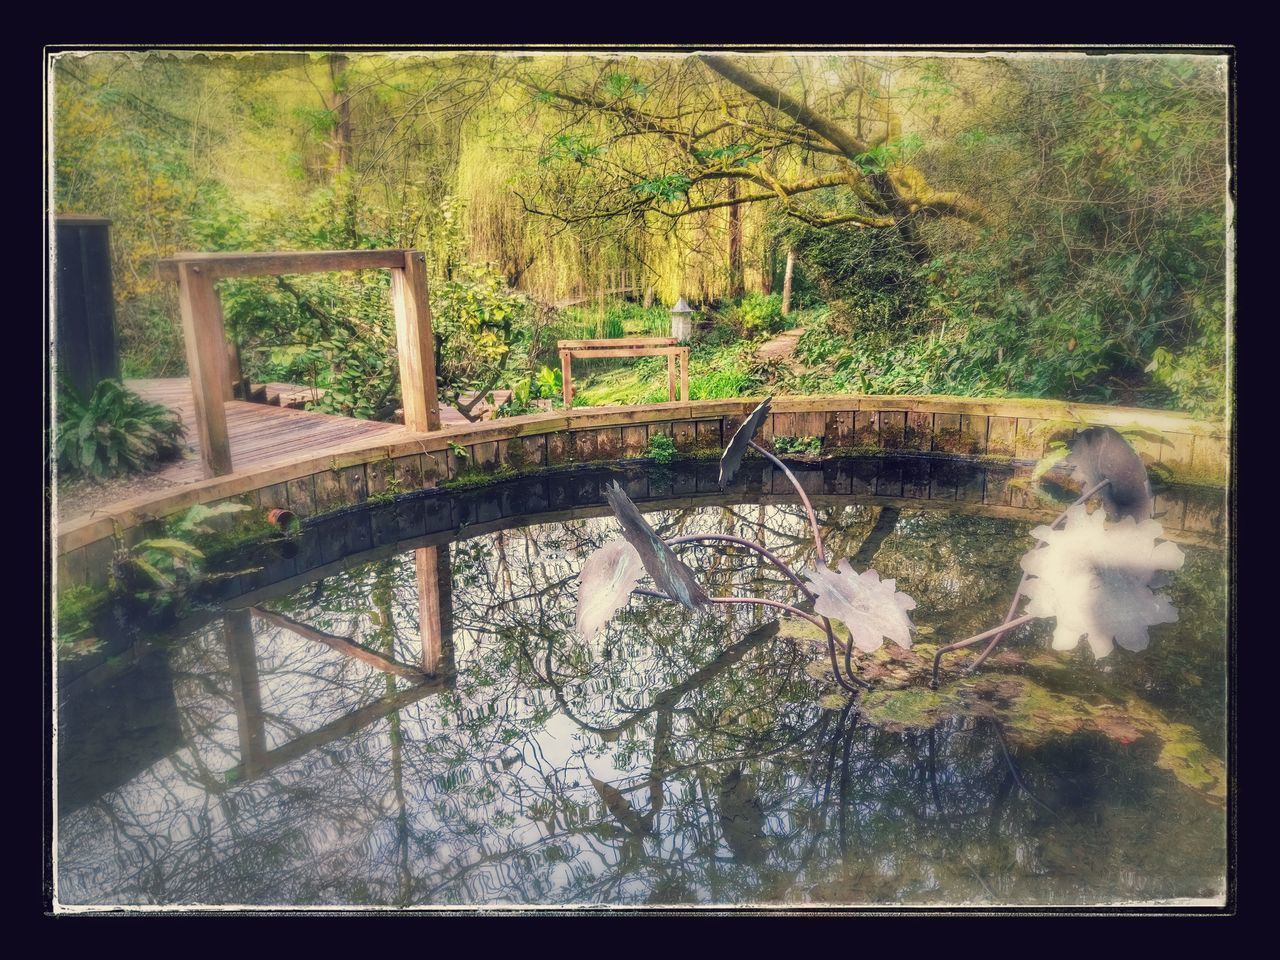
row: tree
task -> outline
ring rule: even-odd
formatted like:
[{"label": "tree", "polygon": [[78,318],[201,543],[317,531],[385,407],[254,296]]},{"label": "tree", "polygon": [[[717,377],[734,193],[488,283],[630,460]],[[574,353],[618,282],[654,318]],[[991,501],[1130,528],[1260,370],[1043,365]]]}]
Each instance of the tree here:
[{"label": "tree", "polygon": [[880,62],[846,58],[735,58],[718,54],[678,60],[564,61],[549,71],[532,64],[516,78],[542,103],[562,116],[563,122],[545,145],[543,166],[548,172],[525,208],[570,223],[599,220],[662,222],[717,209],[767,202],[777,204],[790,217],[816,227],[844,225],[896,230],[916,261],[927,262],[932,255],[921,228],[930,219],[947,218],[981,224],[986,217],[981,205],[958,190],[938,190],[911,157],[924,145],[918,133],[903,135],[903,115],[933,91],[921,82],[941,71],[935,61],[909,74],[914,85],[892,92],[895,70]]}]

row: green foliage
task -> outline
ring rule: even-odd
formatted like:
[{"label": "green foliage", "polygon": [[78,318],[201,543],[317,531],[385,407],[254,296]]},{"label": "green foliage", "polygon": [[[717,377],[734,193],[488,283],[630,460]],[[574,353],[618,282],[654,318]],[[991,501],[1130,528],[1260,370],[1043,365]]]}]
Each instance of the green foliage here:
[{"label": "green foliage", "polygon": [[666,464],[671,462],[676,458],[677,452],[673,437],[663,433],[658,433],[650,436],[646,450],[646,455],[659,463]]},{"label": "green foliage", "polygon": [[131,593],[151,596],[158,591],[162,593],[186,587],[197,578],[205,560],[204,552],[179,538],[156,538],[141,541],[129,550],[118,552],[113,567],[113,579],[117,587]]},{"label": "green foliage", "polygon": [[819,436],[802,436],[798,437],[776,436],[771,439],[774,452],[781,454],[791,454],[814,455],[820,454],[822,450],[823,438]]},{"label": "green foliage", "polygon": [[854,162],[863,173],[869,175],[883,174],[891,168],[907,161],[923,147],[923,138],[918,134],[910,134],[906,136],[879,144],[854,158]]},{"label": "green foliage", "polygon": [[437,373],[442,386],[441,397],[448,401],[471,389],[488,390],[496,386],[508,363],[522,326],[529,318],[533,306],[528,298],[508,287],[504,278],[488,267],[462,263],[453,273],[452,277],[436,285],[432,292],[433,323],[437,338]]},{"label": "green foliage", "polygon": [[748,292],[726,312],[728,320],[740,336],[751,338],[764,336],[778,332],[785,328],[786,321],[781,312],[781,293],[767,295],[755,292]]},{"label": "green foliage", "polygon": [[546,149],[539,157],[538,162],[543,165],[556,161],[570,160],[582,165],[602,152],[600,146],[590,144],[583,135],[559,134],[552,138]]},{"label": "green foliage", "polygon": [[559,400],[562,396],[562,372],[543,365],[537,374],[526,377],[518,381],[512,386],[512,398],[497,411],[497,416],[515,416],[535,412],[540,409],[534,401],[541,400]]},{"label": "green foliage", "polygon": [[86,585],[76,585],[60,590],[57,599],[57,639],[59,644],[68,644],[84,638],[93,628],[96,619],[110,596],[106,590],[92,588]]},{"label": "green foliage", "polygon": [[668,202],[672,202],[686,196],[692,181],[689,177],[682,174],[670,174],[646,180],[635,183],[630,189],[641,196],[653,196]]},{"label": "green foliage", "polygon": [[786,235],[807,275],[811,277],[820,296],[830,307],[833,325],[845,336],[866,330],[894,330],[898,332],[920,323],[920,314],[926,303],[926,287],[915,263],[895,231],[842,227],[817,228],[795,225],[787,230]]},{"label": "green foliage", "polygon": [[162,461],[177,456],[181,451],[185,429],[177,415],[162,405],[149,403],[114,379],[100,382],[87,404],[68,386],[59,393],[56,446],[60,473],[68,477],[91,476],[99,478],[149,470]]}]

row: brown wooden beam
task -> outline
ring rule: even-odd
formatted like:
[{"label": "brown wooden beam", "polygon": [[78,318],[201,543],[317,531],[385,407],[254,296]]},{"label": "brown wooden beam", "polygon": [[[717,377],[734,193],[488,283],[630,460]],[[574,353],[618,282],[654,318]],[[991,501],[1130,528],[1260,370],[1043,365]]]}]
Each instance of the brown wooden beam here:
[{"label": "brown wooden beam", "polygon": [[200,266],[185,263],[178,266],[179,300],[188,369],[191,385],[205,478],[227,475],[233,471],[224,404],[231,391],[229,364],[220,302],[210,274]]},{"label": "brown wooden beam", "polygon": [[403,267],[407,251],[402,249],[380,249],[374,250],[236,252],[209,253],[185,252],[156,262],[160,277],[177,280],[179,266],[183,264],[200,267],[213,278],[265,275],[279,275],[371,269],[395,269]]},{"label": "brown wooden beam", "polygon": [[424,679],[424,671],[399,662],[367,648],[349,639],[331,634],[277,613],[254,607],[250,609],[252,615],[276,626],[287,630],[305,639],[320,643],[345,655],[365,663],[381,671],[416,681]]},{"label": "brown wooden beam", "polygon": [[392,303],[395,315],[401,391],[406,427],[417,432],[427,432],[440,430],[440,420],[436,379],[434,338],[429,304],[424,254],[411,250],[403,253],[399,264],[392,271]]}]

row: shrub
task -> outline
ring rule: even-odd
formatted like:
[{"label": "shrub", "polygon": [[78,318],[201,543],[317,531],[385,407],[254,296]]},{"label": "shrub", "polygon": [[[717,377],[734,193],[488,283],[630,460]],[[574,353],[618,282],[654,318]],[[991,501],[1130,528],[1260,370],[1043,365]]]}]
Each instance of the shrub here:
[{"label": "shrub", "polygon": [[60,392],[57,422],[56,451],[60,472],[67,477],[91,476],[104,477],[150,470],[160,462],[177,456],[181,451],[185,428],[177,415],[162,405],[147,402],[117,381],[104,379],[97,387],[87,405],[69,386]]},{"label": "shrub", "polygon": [[784,328],[785,322],[781,312],[781,294],[767,295],[753,292],[746,294],[731,312],[732,320],[742,336],[751,338],[778,332]]},{"label": "shrub", "polygon": [[647,456],[663,464],[672,462],[676,455],[676,448],[673,438],[665,434],[654,434],[649,440],[646,452]]}]

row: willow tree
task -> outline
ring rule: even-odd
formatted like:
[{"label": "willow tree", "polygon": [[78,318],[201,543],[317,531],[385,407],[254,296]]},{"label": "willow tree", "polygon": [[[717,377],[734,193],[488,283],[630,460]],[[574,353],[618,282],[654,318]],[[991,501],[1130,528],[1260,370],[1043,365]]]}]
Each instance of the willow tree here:
[{"label": "willow tree", "polygon": [[[985,220],[983,206],[960,190],[940,188],[914,159],[924,145],[916,116],[904,128],[904,117],[928,98],[930,79],[941,69],[936,61],[915,65],[848,57],[702,56],[680,58],[626,58],[527,62],[515,77],[541,105],[561,116],[559,130],[546,142],[540,179],[524,198],[526,209],[572,224],[601,220],[658,226],[712,210],[765,203],[814,228],[847,225],[874,230],[895,230],[912,257],[923,263],[932,257],[922,225],[940,217],[977,224]],[[739,246],[731,225],[730,245]]]}]

